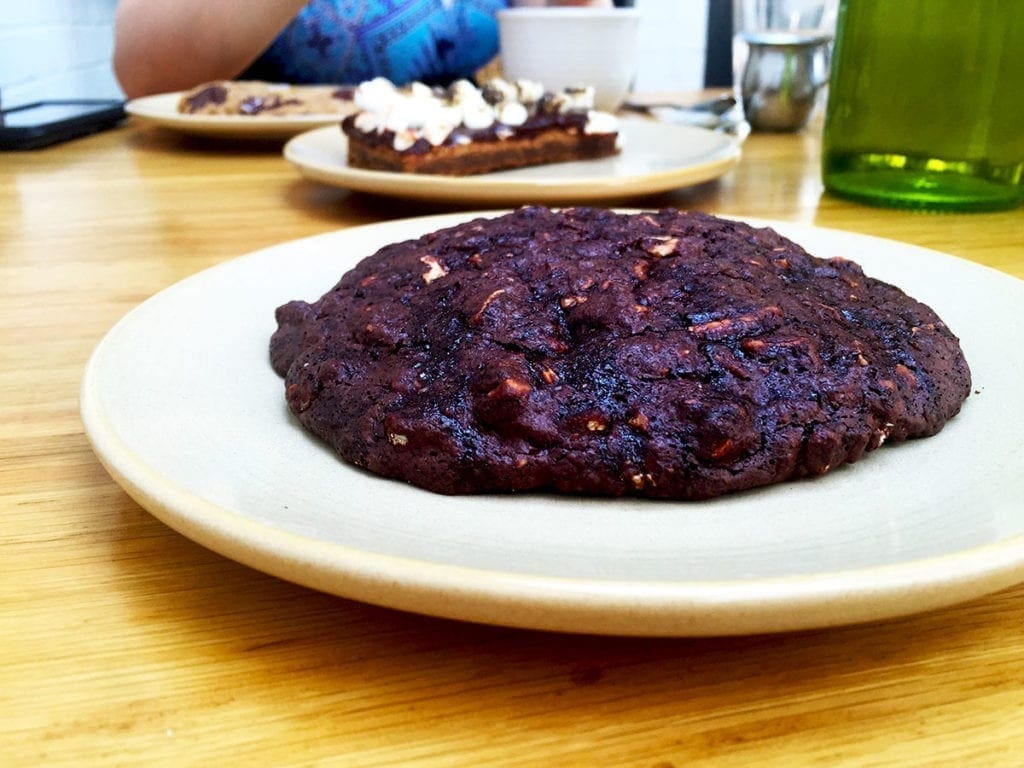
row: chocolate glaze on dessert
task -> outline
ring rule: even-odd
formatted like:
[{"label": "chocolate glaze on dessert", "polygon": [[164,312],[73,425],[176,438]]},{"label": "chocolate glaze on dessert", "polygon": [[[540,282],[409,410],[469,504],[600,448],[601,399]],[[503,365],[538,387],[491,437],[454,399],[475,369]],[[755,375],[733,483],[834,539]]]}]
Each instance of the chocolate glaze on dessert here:
[{"label": "chocolate glaze on dessert", "polygon": [[[455,146],[471,143],[499,142],[512,138],[527,138],[557,127],[562,129],[579,133],[583,131],[588,119],[585,113],[576,112],[560,113],[534,113],[522,125],[511,126],[496,122],[486,128],[480,129],[473,129],[462,126],[455,128],[439,146]],[[358,132],[363,142],[373,146],[383,146],[392,147],[397,133],[389,130],[369,132],[360,131],[355,127],[356,115],[349,115],[342,122],[342,131],[347,134]],[[400,151],[404,154],[422,155],[429,152],[435,146],[420,136],[411,146]]]}]

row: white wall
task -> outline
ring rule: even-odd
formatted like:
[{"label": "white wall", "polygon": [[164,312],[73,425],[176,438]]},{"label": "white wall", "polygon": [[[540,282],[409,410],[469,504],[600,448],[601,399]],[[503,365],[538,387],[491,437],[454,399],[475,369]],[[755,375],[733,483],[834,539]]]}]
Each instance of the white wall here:
[{"label": "white wall", "polygon": [[636,0],[636,7],[641,11],[640,34],[640,58],[635,91],[693,90],[703,88],[707,6],[708,0]]},{"label": "white wall", "polygon": [[[47,98],[95,98],[120,97],[120,91],[110,65],[113,38],[112,21],[117,0],[0,0],[0,102],[7,107]],[[678,89],[699,89],[702,85],[707,0],[636,0],[641,13],[641,51],[636,84],[636,91],[658,91]]]},{"label": "white wall", "polygon": [[112,22],[116,0],[0,0],[0,99],[5,108],[46,98],[96,98],[119,97],[121,93],[111,70]]}]

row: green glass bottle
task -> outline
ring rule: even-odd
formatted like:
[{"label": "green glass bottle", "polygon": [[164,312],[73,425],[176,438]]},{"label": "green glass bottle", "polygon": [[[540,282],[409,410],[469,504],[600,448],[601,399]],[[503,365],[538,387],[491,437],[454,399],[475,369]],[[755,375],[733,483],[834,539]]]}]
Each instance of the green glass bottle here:
[{"label": "green glass bottle", "polygon": [[1013,208],[1024,200],[1024,0],[840,0],[823,142],[823,178],[826,189],[835,195],[875,204],[938,210],[991,210]]}]

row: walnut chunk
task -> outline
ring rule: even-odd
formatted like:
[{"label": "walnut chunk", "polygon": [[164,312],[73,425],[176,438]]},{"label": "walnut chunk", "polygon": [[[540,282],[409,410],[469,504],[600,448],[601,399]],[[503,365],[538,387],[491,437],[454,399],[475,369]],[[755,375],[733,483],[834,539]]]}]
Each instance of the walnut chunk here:
[{"label": "walnut chunk", "polygon": [[722,320],[717,320],[688,326],[688,330],[692,333],[704,335],[709,335],[728,330],[732,326],[733,321],[727,318]]},{"label": "walnut chunk", "polygon": [[530,384],[520,379],[510,377],[504,379],[496,386],[487,393],[487,398],[524,398],[532,389]]},{"label": "walnut chunk", "polygon": [[475,325],[479,323],[488,307],[498,296],[505,293],[506,289],[502,288],[494,291],[488,295],[480,307],[470,320],[470,323]]},{"label": "walnut chunk", "polygon": [[641,412],[638,412],[628,419],[628,424],[638,430],[645,432],[649,429],[650,422],[647,416]]},{"label": "walnut chunk", "polygon": [[668,256],[676,250],[680,239],[676,237],[660,236],[651,238],[657,242],[650,245],[645,248],[646,252],[654,256],[659,258]]},{"label": "walnut chunk", "polygon": [[911,386],[917,386],[917,378],[913,372],[906,366],[902,364],[897,364],[894,369],[897,376],[904,380],[904,382]]},{"label": "walnut chunk", "polygon": [[388,433],[387,438],[392,445],[399,446],[403,446],[409,443],[408,436],[397,433]]},{"label": "walnut chunk", "polygon": [[541,377],[545,383],[550,384],[554,384],[559,381],[559,377],[555,371],[550,368],[545,367],[541,373]]},{"label": "walnut chunk", "polygon": [[589,276],[578,279],[574,284],[574,288],[579,291],[583,291],[587,290],[594,285],[595,281],[593,277]]},{"label": "walnut chunk", "polygon": [[726,318],[690,325],[687,330],[692,333],[713,340],[719,340],[726,337],[749,336],[760,334],[777,327],[781,323],[782,311],[778,306],[770,305],[735,318]]},{"label": "walnut chunk", "polygon": [[448,274],[449,270],[433,256],[428,255],[420,257],[420,261],[428,267],[428,271],[421,276],[424,282],[429,285],[434,281]]},{"label": "walnut chunk", "polygon": [[651,474],[647,473],[641,473],[637,472],[629,477],[633,485],[637,490],[641,490],[648,486],[654,486],[656,485]]},{"label": "walnut chunk", "polygon": [[882,428],[872,430],[869,446],[872,449],[876,449],[883,446],[895,426],[892,422],[885,422]]},{"label": "walnut chunk", "polygon": [[567,296],[560,299],[560,305],[564,310],[586,302],[588,297],[581,295],[575,296]]},{"label": "walnut chunk", "polygon": [[717,460],[721,460],[732,456],[736,450],[736,442],[729,438],[726,438],[710,450],[710,458]]}]

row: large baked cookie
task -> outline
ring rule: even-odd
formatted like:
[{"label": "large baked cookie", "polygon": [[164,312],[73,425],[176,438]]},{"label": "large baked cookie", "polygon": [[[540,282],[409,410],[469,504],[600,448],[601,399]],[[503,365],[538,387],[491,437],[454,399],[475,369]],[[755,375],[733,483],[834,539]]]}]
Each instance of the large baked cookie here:
[{"label": "large baked cookie", "polygon": [[339,119],[356,111],[353,96],[355,91],[354,87],[331,85],[296,85],[272,83],[261,81],[238,81],[220,80],[201,84],[182,94],[177,103],[177,111],[184,114],[254,116],[338,115]]},{"label": "large baked cookie", "polygon": [[446,494],[524,490],[697,499],[806,476],[821,475],[882,445],[937,433],[970,393],[970,373],[956,338],[930,308],[864,273],[851,260],[815,258],[776,232],[702,214],[668,210],[630,215],[586,207],[558,212],[531,206],[499,218],[481,219],[384,248],[362,261],[316,304],[293,301],[277,309],[278,328],[271,341],[271,363],[286,379],[287,403],[303,424],[356,466]]}]

